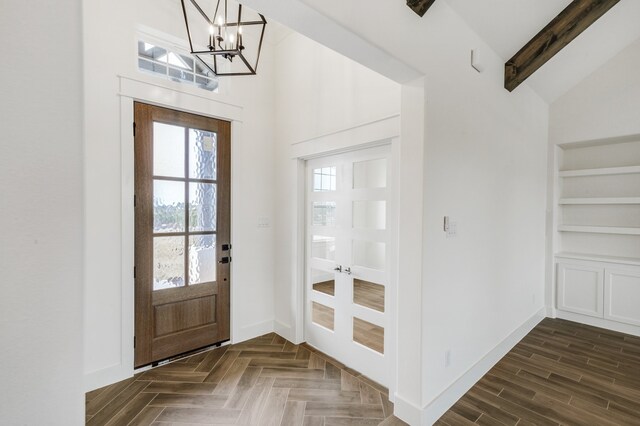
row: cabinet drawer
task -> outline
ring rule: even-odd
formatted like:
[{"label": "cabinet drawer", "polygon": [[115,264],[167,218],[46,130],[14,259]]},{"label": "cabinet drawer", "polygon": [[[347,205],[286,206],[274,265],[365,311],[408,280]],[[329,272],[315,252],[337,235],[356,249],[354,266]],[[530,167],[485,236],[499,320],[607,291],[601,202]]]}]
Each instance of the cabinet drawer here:
[{"label": "cabinet drawer", "polygon": [[600,318],[604,318],[604,303],[603,299],[604,293],[604,268],[595,267],[584,265],[558,263],[557,277],[558,291],[557,297],[558,301],[558,309],[569,312]]},{"label": "cabinet drawer", "polygon": [[625,323],[640,326],[640,270],[628,269],[605,269],[604,308],[604,317],[611,320]]}]

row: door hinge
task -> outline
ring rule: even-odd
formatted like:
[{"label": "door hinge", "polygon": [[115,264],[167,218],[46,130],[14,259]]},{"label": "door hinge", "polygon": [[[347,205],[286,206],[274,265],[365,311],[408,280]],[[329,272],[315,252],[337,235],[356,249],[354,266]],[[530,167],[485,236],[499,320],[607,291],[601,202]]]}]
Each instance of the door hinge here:
[{"label": "door hinge", "polygon": [[136,207],[137,201],[136,195],[134,195],[133,198],[133,203],[134,207]]},{"label": "door hinge", "polygon": [[133,345],[135,349],[136,346],[136,336],[134,336],[133,341]]},{"label": "door hinge", "polygon": [[133,135],[135,138],[136,134],[136,124],[137,123],[133,122]]},{"label": "door hinge", "polygon": [[134,265],[133,272],[133,276],[135,280],[136,277],[136,268]]}]

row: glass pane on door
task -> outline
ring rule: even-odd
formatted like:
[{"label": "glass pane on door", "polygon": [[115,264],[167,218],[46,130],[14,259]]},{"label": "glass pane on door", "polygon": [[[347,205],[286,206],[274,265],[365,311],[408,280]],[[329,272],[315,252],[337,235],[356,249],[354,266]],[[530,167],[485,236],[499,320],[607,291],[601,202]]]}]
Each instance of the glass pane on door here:
[{"label": "glass pane on door", "polygon": [[356,342],[368,347],[373,350],[382,354],[384,353],[384,328],[355,317],[353,319],[353,340]]},{"label": "glass pane on door", "polygon": [[335,280],[333,272],[323,271],[315,269],[311,269],[311,273],[312,287],[314,291],[317,291],[331,296],[335,296]]},{"label": "glass pane on door", "polygon": [[154,180],[153,193],[154,233],[180,232],[184,232],[185,224],[185,186],[183,182],[168,181],[160,180]]},{"label": "glass pane on door", "polygon": [[384,286],[367,281],[355,278],[353,281],[353,303],[381,312],[384,312],[385,300],[385,296],[384,294],[385,290]]},{"label": "glass pane on door", "polygon": [[353,264],[359,266],[379,270],[384,270],[386,261],[386,247],[385,243],[358,240],[354,240],[352,248],[353,252]]},{"label": "glass pane on door", "polygon": [[202,131],[204,130],[189,129],[189,177],[196,179],[210,179],[215,180],[217,175],[217,165],[216,161],[217,147],[217,134],[212,132]]},{"label": "glass pane on door", "polygon": [[313,235],[311,245],[312,257],[320,259],[328,260],[335,261],[336,238],[332,237],[317,235]]},{"label": "glass pane on door", "polygon": [[153,290],[158,290],[170,288],[181,287],[185,286],[185,259],[184,252],[185,239],[181,236],[176,237],[154,237],[153,242],[153,258],[154,262],[153,285]]},{"label": "glass pane on door", "polygon": [[153,129],[153,173],[155,176],[176,177],[184,178],[185,174],[185,147],[184,143],[185,135],[185,128],[183,127],[156,122],[154,122]]},{"label": "glass pane on door", "polygon": [[216,231],[216,184],[211,183],[193,182],[189,182],[189,229],[191,232],[206,231]]},{"label": "glass pane on door", "polygon": [[216,235],[193,235],[189,237],[189,285],[194,285],[216,281],[216,269],[217,265],[215,260],[216,252]]},{"label": "glass pane on door", "polygon": [[334,309],[331,308],[316,302],[312,302],[312,321],[317,324],[330,330],[334,330]]},{"label": "glass pane on door", "polygon": [[336,223],[336,202],[313,202],[312,209],[312,226],[327,226],[334,227]]},{"label": "glass pane on door", "polygon": [[387,184],[387,160],[383,158],[384,159],[369,160],[353,163],[353,189],[363,189],[384,188]]},{"label": "glass pane on door", "polygon": [[353,201],[353,228],[359,229],[386,230],[386,201]]},{"label": "glass pane on door", "polygon": [[336,178],[337,180],[336,171],[336,166],[328,167],[318,168],[313,170],[313,192],[319,192],[336,191]]}]

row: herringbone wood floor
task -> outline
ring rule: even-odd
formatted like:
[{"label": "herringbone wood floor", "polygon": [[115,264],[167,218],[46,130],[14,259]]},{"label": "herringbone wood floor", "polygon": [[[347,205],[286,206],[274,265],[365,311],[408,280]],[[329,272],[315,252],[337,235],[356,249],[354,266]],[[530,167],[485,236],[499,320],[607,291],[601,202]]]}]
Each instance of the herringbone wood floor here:
[{"label": "herringbone wood floor", "polygon": [[436,425],[559,425],[603,426],[608,425],[640,425],[640,338],[624,334],[557,319],[545,319],[516,346],[438,421]]},{"label": "herringbone wood floor", "polygon": [[164,425],[210,424],[307,426],[374,425],[402,425],[406,424],[392,416],[393,406],[388,400],[388,390],[305,345],[295,345],[274,334],[269,334],[246,342],[214,349],[141,373],[129,379],[86,394],[86,425]]}]

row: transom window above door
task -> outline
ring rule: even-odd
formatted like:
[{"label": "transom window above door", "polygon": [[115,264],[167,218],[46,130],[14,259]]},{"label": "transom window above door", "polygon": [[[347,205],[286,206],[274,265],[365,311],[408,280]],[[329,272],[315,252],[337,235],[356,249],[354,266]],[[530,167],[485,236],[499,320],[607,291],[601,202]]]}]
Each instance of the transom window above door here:
[{"label": "transom window above door", "polygon": [[219,84],[218,79],[212,72],[195,57],[187,53],[156,44],[151,42],[140,40],[138,43],[138,69],[143,72],[147,72],[164,77],[175,82],[192,84],[200,88],[213,92],[218,92],[218,88]]}]

